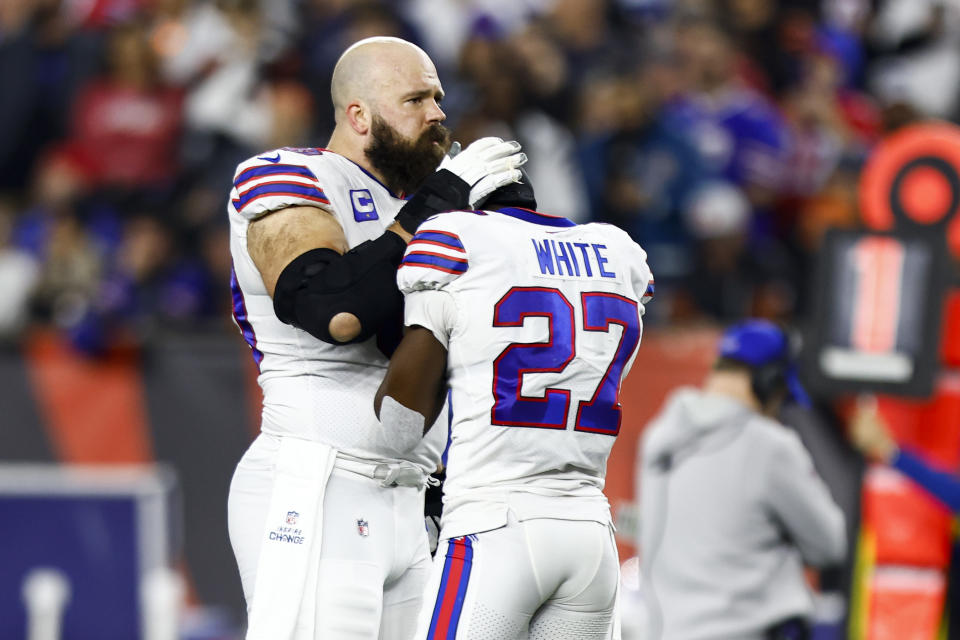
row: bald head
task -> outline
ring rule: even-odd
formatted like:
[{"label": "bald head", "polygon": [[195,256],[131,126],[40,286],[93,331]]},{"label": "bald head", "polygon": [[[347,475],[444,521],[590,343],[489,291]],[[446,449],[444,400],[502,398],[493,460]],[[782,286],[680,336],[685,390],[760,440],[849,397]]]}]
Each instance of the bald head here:
[{"label": "bald head", "polygon": [[440,106],[444,94],[434,64],[423,50],[407,41],[389,37],[374,37],[359,41],[344,52],[335,66],[331,86],[336,122],[327,148],[352,160],[369,170],[399,191],[408,191],[411,184],[418,185],[423,176],[416,172],[418,180],[400,179],[391,174],[391,167],[402,169],[401,173],[408,173],[421,157],[430,171],[434,169],[448,146],[449,133],[441,124],[446,117]]},{"label": "bald head", "polygon": [[350,46],[340,57],[334,69],[331,85],[331,95],[338,122],[350,102],[358,100],[374,105],[382,94],[398,84],[423,77],[431,77],[436,80],[436,68],[427,54],[417,46],[403,39],[392,37],[371,37],[359,41]]}]

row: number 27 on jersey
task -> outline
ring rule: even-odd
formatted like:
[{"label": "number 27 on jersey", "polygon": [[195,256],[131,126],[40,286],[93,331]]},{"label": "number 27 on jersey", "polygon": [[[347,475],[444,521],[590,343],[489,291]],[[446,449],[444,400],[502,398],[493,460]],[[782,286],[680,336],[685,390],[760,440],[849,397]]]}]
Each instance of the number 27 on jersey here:
[{"label": "number 27 on jersey", "polygon": [[583,332],[611,332],[613,324],[621,327],[620,342],[605,355],[606,368],[589,401],[580,400],[576,409],[575,431],[617,436],[622,415],[619,399],[620,382],[624,370],[639,342],[641,333],[640,315],[637,301],[617,294],[604,292],[581,292],[578,302],[581,308],[582,326],[576,326],[574,306],[559,289],[544,287],[513,287],[495,305],[493,325],[497,327],[521,327],[527,318],[542,317],[548,319],[549,337],[546,342],[510,344],[498,355],[493,364],[493,386],[494,404],[490,415],[493,425],[561,429],[565,429],[571,402],[571,390],[561,388],[548,388],[543,397],[522,396],[523,376],[529,373],[560,373],[576,358],[578,338],[583,338]]}]

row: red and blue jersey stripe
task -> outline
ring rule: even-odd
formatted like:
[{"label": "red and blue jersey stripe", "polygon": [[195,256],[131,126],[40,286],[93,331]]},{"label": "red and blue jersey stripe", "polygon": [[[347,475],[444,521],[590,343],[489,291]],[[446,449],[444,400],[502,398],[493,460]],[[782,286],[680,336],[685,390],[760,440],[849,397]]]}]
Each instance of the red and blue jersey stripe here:
[{"label": "red and blue jersey stripe", "polygon": [[235,269],[231,268],[231,274],[230,283],[233,307],[233,316],[239,327],[246,343],[250,346],[254,360],[259,370],[264,355],[257,347],[257,339],[253,328],[249,321],[244,298],[238,282]]},{"label": "red and blue jersey stripe", "polygon": [[468,261],[465,259],[456,258],[443,254],[424,251],[411,251],[405,256],[399,268],[407,266],[423,267],[454,274],[462,274],[466,272],[468,268]]},{"label": "red and blue jersey stripe", "polygon": [[651,279],[648,283],[645,291],[642,297],[642,302],[646,303],[654,297],[655,291],[655,282]]},{"label": "red and blue jersey stripe", "polygon": [[411,246],[416,245],[433,245],[465,253],[465,249],[460,239],[456,234],[444,231],[434,230],[423,230],[417,232],[409,243]]},{"label": "red and blue jersey stripe", "polygon": [[449,540],[447,547],[442,575],[428,633],[427,640],[455,640],[472,568],[473,556],[473,538],[466,536]]},{"label": "red and blue jersey stripe", "polygon": [[235,177],[234,185],[239,191],[244,184],[253,180],[267,176],[296,176],[306,178],[312,181],[316,182],[316,177],[310,169],[301,165],[277,164],[272,164],[268,165],[260,165],[248,168]]},{"label": "red and blue jersey stripe", "polygon": [[[253,166],[239,173],[235,178],[234,185],[240,195],[231,202],[239,213],[249,204],[262,197],[277,196],[291,196],[322,204],[330,204],[329,200],[319,186],[315,175],[308,167],[300,165],[284,164],[266,164]],[[264,178],[268,179],[242,191],[241,188],[248,183]],[[290,178],[308,179],[313,184],[291,180]]]},{"label": "red and blue jersey stripe", "polygon": [[238,212],[242,211],[248,204],[262,197],[277,196],[292,196],[323,204],[330,204],[323,191],[317,187],[301,183],[277,181],[262,183],[242,193],[239,198],[232,201]]}]

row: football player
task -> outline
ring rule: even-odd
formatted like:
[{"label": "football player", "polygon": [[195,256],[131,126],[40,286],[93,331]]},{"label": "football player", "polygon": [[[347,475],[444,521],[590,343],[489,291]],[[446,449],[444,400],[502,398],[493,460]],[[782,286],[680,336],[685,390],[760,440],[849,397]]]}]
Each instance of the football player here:
[{"label": "football player", "polygon": [[405,297],[405,334],[376,395],[376,408],[385,430],[401,450],[414,450],[432,436],[448,385],[453,416],[440,540],[415,637],[453,639],[490,638],[577,639],[610,638],[614,632],[619,566],[608,501],[603,492],[606,462],[621,424],[620,385],[635,356],[641,337],[644,306],[653,294],[653,279],[643,250],[621,229],[605,224],[582,224],[536,211],[534,192],[527,181],[497,189],[478,211],[451,212],[427,219],[410,241],[397,278]]},{"label": "football player", "polygon": [[498,186],[516,180],[525,158],[516,143],[484,138],[453,157],[444,155],[450,145],[440,104],[444,92],[430,57],[411,43],[393,38],[371,38],[351,46],[338,61],[331,82],[337,123],[327,148],[272,149],[238,165],[230,200],[233,315],[252,351],[264,397],[261,432],[236,467],[228,499],[229,532],[248,605],[248,639],[409,638],[430,564],[423,517],[423,490],[446,442],[443,428],[408,451],[398,452],[383,434],[372,408],[372,398],[400,332],[402,297],[396,286],[396,272],[408,240],[424,218],[439,211],[469,206]]}]

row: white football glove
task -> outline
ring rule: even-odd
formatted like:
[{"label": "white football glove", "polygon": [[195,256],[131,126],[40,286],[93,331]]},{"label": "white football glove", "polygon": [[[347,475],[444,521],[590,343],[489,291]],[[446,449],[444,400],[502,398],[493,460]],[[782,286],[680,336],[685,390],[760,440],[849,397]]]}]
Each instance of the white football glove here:
[{"label": "white football glove", "polygon": [[505,141],[497,137],[485,137],[474,142],[461,151],[459,142],[455,142],[437,169],[445,169],[453,173],[469,184],[471,188],[469,196],[470,206],[474,207],[497,188],[521,180],[521,173],[519,167],[526,163],[527,157],[521,150],[521,145],[515,141]]}]

